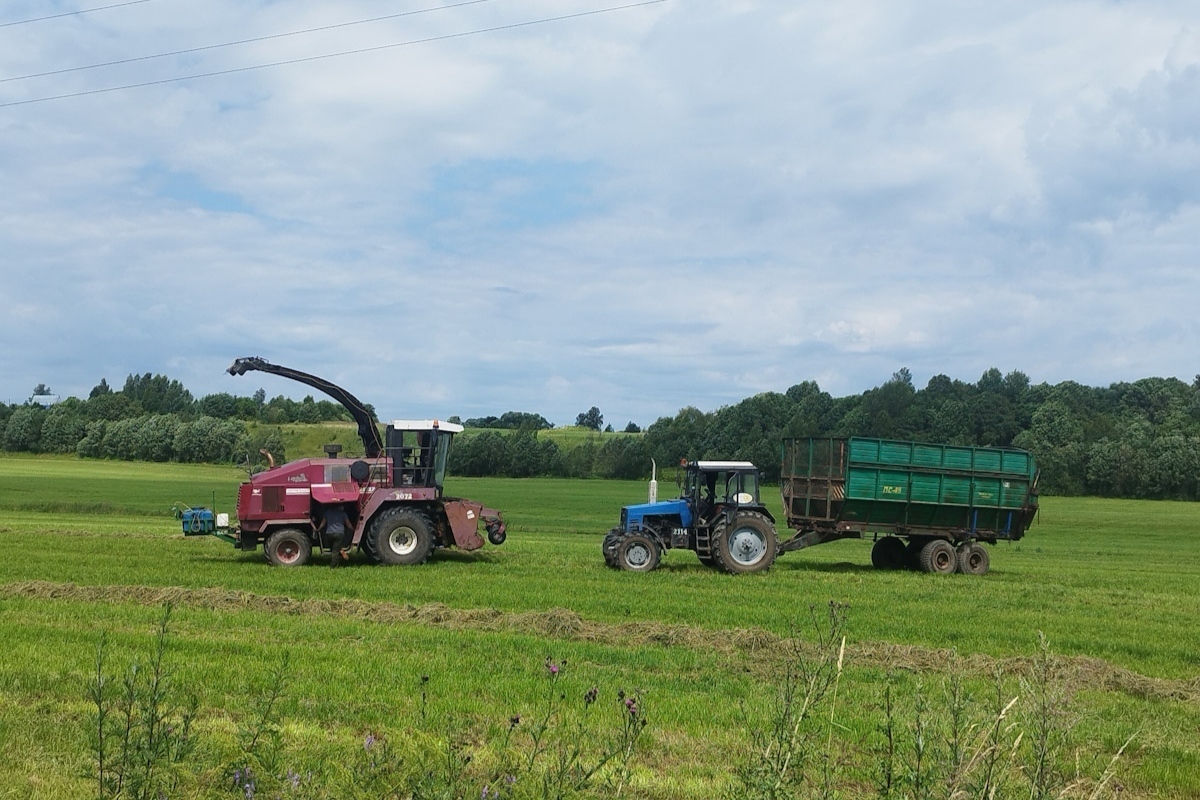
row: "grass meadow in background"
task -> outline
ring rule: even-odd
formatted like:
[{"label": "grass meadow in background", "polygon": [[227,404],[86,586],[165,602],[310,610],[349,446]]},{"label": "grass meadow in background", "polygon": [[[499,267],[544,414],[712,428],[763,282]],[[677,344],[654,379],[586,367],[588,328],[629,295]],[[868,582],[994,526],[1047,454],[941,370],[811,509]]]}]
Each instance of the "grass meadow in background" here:
[{"label": "grass meadow in background", "polygon": [[[243,554],[213,537],[183,538],[170,512],[173,504],[210,505],[231,513],[242,472],[234,468],[11,457],[0,459],[0,540],[8,546],[0,567],[0,733],[0,797],[97,797],[88,692],[102,636],[116,678],[153,652],[165,606],[172,608],[165,658],[173,685],[196,697],[197,769],[173,796],[247,796],[231,779],[244,734],[273,686],[280,691],[272,716],[280,775],[358,771],[363,742],[386,736],[443,757],[475,751],[481,765],[520,715],[525,752],[532,752],[531,725],[547,706],[548,663],[562,666],[551,684],[567,704],[597,688],[597,708],[616,709],[620,691],[640,699],[648,722],[626,780],[608,794],[655,798],[735,796],[735,775],[762,743],[756,734],[779,719],[793,641],[815,638],[810,610],[845,605],[846,648],[822,764],[830,796],[880,796],[880,752],[893,742],[897,772],[910,775],[906,796],[924,796],[911,780],[929,726],[959,685],[985,719],[1014,697],[1013,723],[1039,695],[1027,680],[1044,634],[1063,696],[1041,719],[1056,718],[1061,760],[1097,776],[1131,737],[1106,788],[1128,797],[1200,797],[1200,507],[1194,504],[1047,497],[1026,540],[992,548],[992,573],[983,577],[874,571],[868,542],[844,541],[783,555],[765,575],[728,576],[702,566],[690,551],[669,551],[660,570],[644,575],[608,570],[600,554],[600,536],[617,522],[620,505],[645,500],[645,484],[606,481],[451,479],[446,491],[499,507],[509,522],[509,541],[474,553],[440,552],[421,567],[326,569],[323,557],[300,569],[269,568],[260,552]],[[779,516],[777,492],[763,491]],[[457,796],[481,797],[474,783]]]}]

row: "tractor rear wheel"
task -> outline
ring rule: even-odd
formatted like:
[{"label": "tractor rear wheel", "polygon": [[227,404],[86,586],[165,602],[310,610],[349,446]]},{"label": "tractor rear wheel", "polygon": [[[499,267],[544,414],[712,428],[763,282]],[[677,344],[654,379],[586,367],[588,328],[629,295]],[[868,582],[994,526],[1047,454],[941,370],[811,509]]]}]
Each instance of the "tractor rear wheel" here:
[{"label": "tractor rear wheel", "polygon": [[658,567],[661,559],[661,549],[658,543],[650,537],[639,533],[634,533],[621,538],[616,548],[616,558],[618,566],[624,570],[639,572],[648,572]]},{"label": "tractor rear wheel", "polygon": [[906,565],[907,555],[906,546],[900,538],[893,536],[886,536],[875,542],[871,552],[871,560],[874,567],[878,569],[891,570],[903,569]]},{"label": "tractor rear wheel", "polygon": [[964,574],[977,575],[985,575],[990,569],[990,556],[987,550],[979,543],[964,543],[956,550],[958,571]]},{"label": "tractor rear wheel", "polygon": [[293,567],[302,566],[308,562],[312,552],[312,542],[301,530],[294,528],[283,528],[270,535],[264,546],[266,557],[269,563],[276,566]]},{"label": "tractor rear wheel", "polygon": [[762,571],[770,567],[777,555],[777,544],[775,528],[766,517],[756,512],[743,512],[735,517],[732,523],[728,522],[724,515],[720,516],[713,528],[712,551],[714,562],[723,570],[730,573],[746,573]]},{"label": "tractor rear wheel", "polygon": [[370,543],[367,549],[369,556],[376,555],[381,563],[392,565],[417,565],[426,561],[434,548],[433,524],[425,513],[414,508],[396,507],[381,513],[372,523],[366,537]]},{"label": "tractor rear wheel", "polygon": [[954,548],[948,541],[941,539],[931,539],[923,546],[920,552],[920,567],[922,571],[939,574],[951,574],[957,569],[957,558]]}]

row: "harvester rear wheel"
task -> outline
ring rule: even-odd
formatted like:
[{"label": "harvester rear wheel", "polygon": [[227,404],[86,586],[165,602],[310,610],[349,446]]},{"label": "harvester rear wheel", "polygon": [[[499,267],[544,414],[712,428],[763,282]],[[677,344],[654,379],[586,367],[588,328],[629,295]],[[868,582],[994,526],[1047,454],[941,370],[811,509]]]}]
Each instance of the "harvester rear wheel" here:
[{"label": "harvester rear wheel", "polygon": [[957,569],[957,557],[953,546],[947,541],[943,539],[931,539],[923,546],[920,552],[920,567],[922,571],[939,574],[951,574]]},{"label": "harvester rear wheel", "polygon": [[960,573],[974,575],[984,575],[990,570],[990,556],[987,550],[978,543],[964,543],[958,547],[956,552],[957,558],[957,567]]},{"label": "harvester rear wheel", "polygon": [[874,567],[878,569],[891,570],[903,569],[907,561],[907,549],[905,543],[899,538],[895,536],[886,536],[875,542],[871,554],[871,560]]},{"label": "harvester rear wheel", "polygon": [[623,537],[616,546],[617,565],[624,570],[639,572],[648,572],[658,567],[661,559],[661,549],[658,543],[650,537],[643,534],[635,533]]},{"label": "harvester rear wheel", "polygon": [[266,557],[269,563],[276,566],[293,567],[302,566],[308,562],[312,551],[312,543],[308,536],[298,529],[292,528],[283,528],[270,535],[264,546]]},{"label": "harvester rear wheel", "polygon": [[712,552],[714,562],[722,569],[730,573],[746,573],[762,571],[770,567],[777,555],[777,544],[775,528],[766,517],[756,512],[744,512],[737,515],[731,524],[722,515],[713,527]]},{"label": "harvester rear wheel", "polygon": [[426,514],[414,508],[397,507],[388,510],[379,515],[371,525],[367,535],[371,543],[368,551],[377,554],[380,563],[392,565],[413,565],[420,564],[427,560],[434,547],[433,524]]}]

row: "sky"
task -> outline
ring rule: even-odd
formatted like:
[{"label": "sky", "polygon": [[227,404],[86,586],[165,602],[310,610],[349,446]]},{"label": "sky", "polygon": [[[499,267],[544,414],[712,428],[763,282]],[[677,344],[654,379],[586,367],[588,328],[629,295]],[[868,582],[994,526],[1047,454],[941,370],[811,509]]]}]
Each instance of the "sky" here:
[{"label": "sky", "polygon": [[907,366],[918,389],[936,374],[974,383],[988,368],[1023,371],[1034,382],[1092,384],[1200,374],[1200,4],[1190,0],[923,1],[611,0],[204,0],[8,0],[0,13],[0,402],[23,403],[40,382],[61,396],[85,396],[102,378],[118,388],[129,374],[165,374],[193,392],[306,396],[312,389],[273,375],[224,373],[235,357],[257,356],[334,381],[377,409],[381,419],[539,413],[560,426],[595,405],[615,428],[647,424],[689,405],[707,411],[809,380],[837,397],[862,393]]}]

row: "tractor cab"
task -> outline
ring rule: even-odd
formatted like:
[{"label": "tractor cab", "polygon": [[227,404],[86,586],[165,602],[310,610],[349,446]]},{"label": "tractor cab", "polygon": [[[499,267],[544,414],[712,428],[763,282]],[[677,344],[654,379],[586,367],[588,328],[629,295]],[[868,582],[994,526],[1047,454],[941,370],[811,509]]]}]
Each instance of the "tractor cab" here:
[{"label": "tractor cab", "polygon": [[681,497],[688,500],[696,510],[697,517],[702,520],[711,520],[714,510],[742,506],[760,506],[759,493],[759,472],[756,466],[749,462],[721,461],[699,461],[688,463],[682,477]]},{"label": "tractor cab", "polygon": [[387,425],[385,441],[385,452],[392,465],[392,487],[433,488],[440,491],[444,482],[451,442],[454,435],[463,431],[463,426],[436,420],[397,420]]}]

